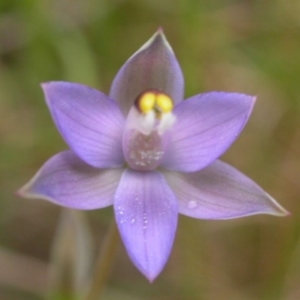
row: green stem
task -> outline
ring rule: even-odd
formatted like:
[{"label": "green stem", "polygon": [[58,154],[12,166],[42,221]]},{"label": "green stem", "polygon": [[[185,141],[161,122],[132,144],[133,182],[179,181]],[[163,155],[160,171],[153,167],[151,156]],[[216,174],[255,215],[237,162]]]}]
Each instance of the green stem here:
[{"label": "green stem", "polygon": [[83,300],[98,300],[105,287],[105,283],[106,283],[113,264],[114,263],[114,259],[117,253],[119,242],[119,236],[117,228],[115,221],[114,220],[111,224],[104,241],[100,252],[95,265],[94,274],[89,284],[87,292]]}]

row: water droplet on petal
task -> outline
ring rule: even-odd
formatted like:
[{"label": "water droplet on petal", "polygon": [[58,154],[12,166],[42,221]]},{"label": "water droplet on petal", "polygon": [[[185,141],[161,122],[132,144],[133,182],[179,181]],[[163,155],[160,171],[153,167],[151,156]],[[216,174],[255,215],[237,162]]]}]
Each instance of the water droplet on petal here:
[{"label": "water droplet on petal", "polygon": [[191,201],[188,201],[187,206],[189,209],[193,209],[197,208],[198,204],[197,201],[193,200],[189,200]]}]

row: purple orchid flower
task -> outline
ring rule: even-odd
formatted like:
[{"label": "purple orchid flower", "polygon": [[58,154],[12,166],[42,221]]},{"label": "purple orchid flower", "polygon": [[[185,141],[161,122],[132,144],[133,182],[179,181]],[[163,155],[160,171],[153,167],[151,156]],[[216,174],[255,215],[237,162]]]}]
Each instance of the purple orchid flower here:
[{"label": "purple orchid flower", "polygon": [[211,92],[194,96],[183,101],[184,81],[180,67],[173,52],[162,31],[158,30],[153,37],[124,64],[113,81],[109,96],[87,86],[66,82],[49,82],[42,85],[50,112],[57,128],[71,149],[56,155],[46,162],[29,183],[19,190],[19,195],[28,198],[42,198],[66,207],[83,210],[100,209],[114,204],[115,218],[124,244],[131,259],[138,269],[151,281],[161,272],[170,254],[177,226],[178,213],[200,219],[228,219],[257,214],[287,215],[287,211],[250,179],[229,165],[216,159],[222,155],[236,139],[247,122],[255,101],[255,97],[237,93]]}]

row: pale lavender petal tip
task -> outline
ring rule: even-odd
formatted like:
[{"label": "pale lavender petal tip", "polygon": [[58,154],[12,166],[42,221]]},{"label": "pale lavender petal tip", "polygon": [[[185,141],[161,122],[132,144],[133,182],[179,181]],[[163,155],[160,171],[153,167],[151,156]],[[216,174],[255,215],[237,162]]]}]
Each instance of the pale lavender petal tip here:
[{"label": "pale lavender petal tip", "polygon": [[27,198],[40,199],[44,199],[62,206],[76,209],[87,210],[102,208],[113,204],[113,197],[124,169],[117,169],[119,168],[101,170],[91,167],[82,161],[70,151],[65,151],[54,156],[46,162],[33,178],[23,187],[16,193],[20,196]]},{"label": "pale lavender petal tip", "polygon": [[161,29],[159,29],[149,41],[145,44],[133,55],[129,59],[121,68],[113,81],[110,92],[110,97],[119,103],[124,114],[127,115],[134,102],[138,95],[147,90],[152,89],[159,90],[169,95],[173,99],[174,103],[178,103],[183,100],[184,88],[184,81],[181,69],[172,49]]},{"label": "pale lavender petal tip", "polygon": [[121,140],[124,118],[116,102],[110,99],[104,94],[94,89],[80,84],[64,82],[51,82],[41,84],[53,119],[58,129],[71,149],[83,160],[90,165],[98,168],[117,167],[122,165],[124,161]]},{"label": "pale lavender petal tip", "polygon": [[237,138],[247,122],[253,108],[255,101],[255,97],[237,93],[212,92],[198,95],[184,101],[176,106],[174,112],[177,118],[177,121],[172,130],[172,137],[170,145],[165,154],[162,164],[165,168],[171,169],[177,171],[190,172],[194,172],[206,167],[225,152]]},{"label": "pale lavender petal tip", "polygon": [[178,211],[178,206],[177,201],[173,193],[165,181],[164,177],[160,173],[155,171],[149,172],[142,172],[126,170],[123,174],[115,196],[114,207],[116,219],[121,236],[128,253],[131,259],[138,269],[152,282],[162,270],[169,256],[173,243],[177,225]]},{"label": "pale lavender petal tip", "polygon": [[167,181],[174,192],[179,202],[179,212],[188,216],[201,219],[228,219],[241,217],[258,214],[269,214],[279,216],[285,216],[290,214],[253,181],[237,170],[224,162],[217,161],[204,169],[194,173],[186,173],[166,172],[165,174]]}]

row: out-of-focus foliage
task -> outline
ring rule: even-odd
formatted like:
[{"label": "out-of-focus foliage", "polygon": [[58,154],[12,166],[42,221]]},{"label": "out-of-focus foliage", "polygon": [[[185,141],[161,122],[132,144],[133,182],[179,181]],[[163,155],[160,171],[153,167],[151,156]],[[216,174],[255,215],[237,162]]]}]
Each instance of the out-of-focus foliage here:
[{"label": "out-of-focus foliage", "polygon": [[[43,99],[40,83],[45,81],[60,80],[80,82],[108,92],[111,81],[122,63],[154,33],[158,27],[162,26],[181,64],[186,80],[186,96],[210,90],[234,91],[258,95],[257,103],[250,122],[239,139],[223,158],[255,180],[293,214],[288,218],[258,216],[228,221],[201,221],[181,217],[173,252],[165,270],[152,286],[139,274],[122,249],[109,279],[104,299],[152,299],[255,300],[300,299],[300,146],[300,2],[296,0],[224,0],[151,0],[0,0],[0,256],[0,298],[4,300],[41,299],[46,289],[46,272],[60,208],[42,201],[18,199],[13,192],[26,182],[48,158],[66,147],[53,124]],[[93,229],[94,237],[98,250],[112,215],[112,208],[85,213]]]}]

